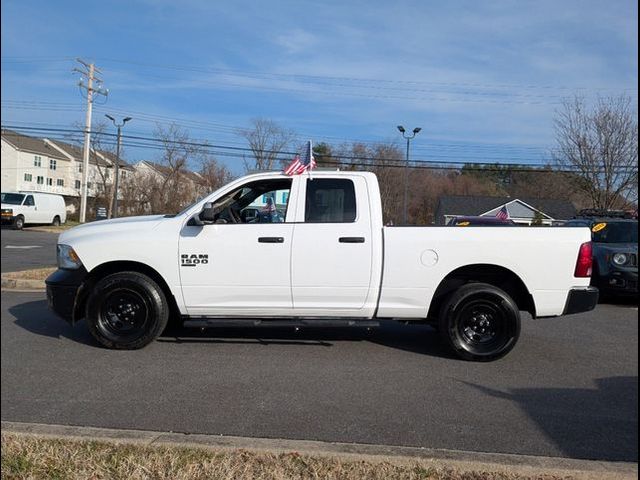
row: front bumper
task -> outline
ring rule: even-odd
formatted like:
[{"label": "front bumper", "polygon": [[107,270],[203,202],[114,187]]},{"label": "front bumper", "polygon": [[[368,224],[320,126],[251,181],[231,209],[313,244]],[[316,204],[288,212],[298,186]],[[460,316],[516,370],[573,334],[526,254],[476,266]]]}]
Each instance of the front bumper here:
[{"label": "front bumper", "polygon": [[82,267],[76,270],[72,270],[58,269],[46,279],[46,295],[49,308],[69,323],[73,323],[77,320],[76,307],[78,303],[79,295],[82,285],[87,275],[86,269]]},{"label": "front bumper", "polygon": [[563,313],[563,315],[566,315],[584,312],[593,310],[597,306],[599,295],[599,290],[594,287],[585,287],[587,288],[574,289],[570,289]]},{"label": "front bumper", "polygon": [[3,215],[1,216],[0,217],[0,221],[2,225],[11,224],[11,226],[14,222],[15,218],[13,215]]},{"label": "front bumper", "polygon": [[601,275],[596,279],[599,289],[608,293],[617,294],[638,294],[638,271],[622,270],[610,271],[607,275]]}]

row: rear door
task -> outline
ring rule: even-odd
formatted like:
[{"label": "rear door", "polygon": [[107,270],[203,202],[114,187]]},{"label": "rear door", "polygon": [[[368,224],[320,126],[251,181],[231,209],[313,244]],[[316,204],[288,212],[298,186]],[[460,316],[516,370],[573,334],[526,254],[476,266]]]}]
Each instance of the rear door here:
[{"label": "rear door", "polygon": [[[373,246],[372,227],[369,209],[366,181],[361,177],[328,178],[304,178],[299,198],[304,198],[304,205],[298,209],[292,248],[292,289],[294,310],[300,314],[344,315],[363,309],[371,287]],[[358,205],[356,199],[362,199],[362,205]]]}]

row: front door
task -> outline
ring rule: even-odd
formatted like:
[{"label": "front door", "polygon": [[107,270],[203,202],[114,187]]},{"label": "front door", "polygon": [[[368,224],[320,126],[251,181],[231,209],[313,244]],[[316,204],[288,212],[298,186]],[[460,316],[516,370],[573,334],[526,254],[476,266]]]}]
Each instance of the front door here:
[{"label": "front door", "polygon": [[22,207],[25,220],[25,223],[45,223],[42,213],[38,211],[38,206],[35,201],[33,195],[27,195],[24,200]]},{"label": "front door", "polygon": [[291,180],[287,178],[255,181],[238,188],[216,200],[213,206],[217,212],[214,224],[198,225],[191,221],[184,226],[181,232],[179,248],[181,281],[184,300],[189,315],[218,316],[283,315],[289,314],[292,307],[290,265],[293,230],[293,223],[286,223]]}]

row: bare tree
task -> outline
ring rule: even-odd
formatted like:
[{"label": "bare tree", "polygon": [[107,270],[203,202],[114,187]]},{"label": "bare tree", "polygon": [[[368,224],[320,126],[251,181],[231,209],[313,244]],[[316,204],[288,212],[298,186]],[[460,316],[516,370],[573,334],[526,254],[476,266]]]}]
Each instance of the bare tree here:
[{"label": "bare tree", "polygon": [[202,186],[205,194],[212,192],[229,182],[233,178],[227,167],[218,162],[216,158],[208,154],[204,153],[200,160],[201,164],[199,173],[202,179]]},{"label": "bare tree", "polygon": [[192,174],[187,168],[190,162],[195,160],[199,152],[199,148],[193,145],[188,132],[180,126],[172,123],[167,127],[158,124],[153,134],[160,143],[163,149],[157,165],[160,175],[155,177],[156,183],[146,185],[147,191],[144,196],[148,197],[152,213],[164,213],[178,212],[181,208],[195,200],[196,194]]},{"label": "bare tree", "polygon": [[273,169],[277,162],[280,163],[279,158],[281,152],[287,148],[293,140],[295,135],[291,130],[284,129],[270,119],[258,118],[252,120],[252,124],[253,128],[239,131],[239,134],[246,139],[253,154],[253,164],[245,159],[245,169],[248,171],[253,169],[260,170],[269,170]]},{"label": "bare tree", "polygon": [[611,98],[600,98],[591,110],[583,98],[578,97],[564,103],[555,120],[556,137],[558,148],[556,159],[560,165],[574,169],[579,177],[578,188],[588,194],[593,208],[611,209],[625,206],[625,203],[637,202],[638,170],[638,136],[637,113],[633,111],[631,98],[625,96]]}]

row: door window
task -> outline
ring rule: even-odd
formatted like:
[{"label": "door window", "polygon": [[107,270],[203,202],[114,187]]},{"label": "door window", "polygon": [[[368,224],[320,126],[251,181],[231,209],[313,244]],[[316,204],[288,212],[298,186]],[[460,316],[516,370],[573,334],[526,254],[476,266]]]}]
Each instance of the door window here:
[{"label": "door window", "polygon": [[355,190],[353,182],[347,179],[314,179],[307,181],[305,212],[305,222],[310,223],[350,223],[355,221],[356,217],[356,207]]},{"label": "door window", "polygon": [[26,206],[34,206],[35,204],[34,199],[32,195],[28,195],[25,199],[24,204]]},{"label": "door window", "polygon": [[216,201],[213,206],[216,211],[215,222],[220,224],[231,223],[237,224],[262,223],[281,223],[285,221],[288,207],[289,194],[291,187],[291,179],[273,179],[253,182],[236,189]]}]

